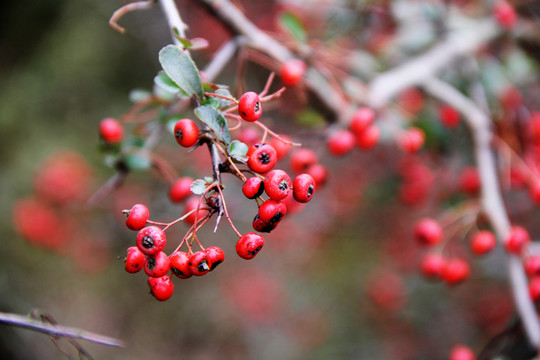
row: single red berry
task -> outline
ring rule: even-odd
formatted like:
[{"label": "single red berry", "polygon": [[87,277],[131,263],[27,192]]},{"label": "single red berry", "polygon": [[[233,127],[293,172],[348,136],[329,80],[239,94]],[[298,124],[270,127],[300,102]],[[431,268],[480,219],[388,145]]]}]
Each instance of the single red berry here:
[{"label": "single red berry", "polygon": [[292,171],[298,174],[306,171],[308,167],[318,162],[317,156],[313,150],[305,148],[301,148],[303,149],[296,150],[291,156],[290,160],[290,164]]},{"label": "single red berry", "polygon": [[275,169],[268,172],[266,175],[264,182],[264,188],[267,195],[272,199],[278,201],[282,200],[286,198],[291,188],[291,180],[288,174],[284,171],[279,169]]},{"label": "single red berry", "polygon": [[261,133],[256,129],[252,127],[242,127],[236,139],[241,142],[246,144],[249,147],[259,142],[261,138]]},{"label": "single red berry", "polygon": [[375,118],[375,112],[371,108],[365,107],[361,107],[354,113],[349,126],[350,129],[357,137],[364,133],[373,123]]},{"label": "single red berry", "polygon": [[507,252],[519,255],[525,251],[528,246],[530,242],[530,236],[526,229],[520,226],[513,226],[510,231],[504,242],[504,245]]},{"label": "single red berry", "polygon": [[469,277],[470,273],[470,267],[468,263],[464,259],[458,258],[454,258],[448,260],[444,269],[442,275],[443,280],[449,285],[455,285],[463,281]]},{"label": "single red berry", "polygon": [[531,299],[536,302],[540,297],[540,276],[534,276],[529,282],[528,286]]},{"label": "single red berry", "polygon": [[166,236],[164,232],[161,228],[154,226],[149,226],[140,230],[137,235],[136,242],[138,249],[146,255],[154,255],[162,251],[166,244]]},{"label": "single red berry", "polygon": [[214,270],[216,267],[224,261],[225,257],[224,253],[222,249],[216,246],[212,246],[205,249],[204,252],[206,252],[208,260],[211,265],[210,266],[210,271]]},{"label": "single red berry", "polygon": [[463,169],[460,175],[459,182],[459,187],[461,191],[466,193],[470,195],[473,195],[478,193],[480,189],[480,179],[477,168],[473,166],[471,166]]},{"label": "single red berry", "polygon": [[529,189],[528,187],[529,196],[531,199],[535,204],[540,204],[540,179],[534,178],[529,182]]},{"label": "single red berry", "polygon": [[464,345],[457,345],[452,348],[449,359],[452,360],[475,360],[476,358],[473,351],[468,347]]},{"label": "single red berry", "polygon": [[439,117],[441,121],[446,127],[450,128],[454,128],[459,125],[460,121],[460,113],[454,108],[448,105],[442,105],[439,109]]},{"label": "single red berry", "polygon": [[189,268],[192,274],[196,276],[200,276],[204,275],[210,271],[212,265],[208,256],[208,254],[204,251],[197,251],[190,256],[188,263]]},{"label": "single red berry", "polygon": [[293,182],[293,195],[295,200],[302,203],[305,203],[310,201],[315,191],[316,187],[316,183],[314,179],[311,175],[307,174],[301,174],[296,176]]},{"label": "single red berry", "polygon": [[137,231],[145,227],[146,223],[149,218],[149,210],[145,205],[141,204],[135,204],[127,213],[126,225],[129,229]]},{"label": "single red berry", "polygon": [[516,12],[512,6],[508,2],[504,0],[499,0],[495,5],[493,9],[494,15],[498,23],[504,28],[509,29],[513,27],[517,21],[517,16]]},{"label": "single red berry", "polygon": [[260,235],[256,233],[247,233],[241,237],[238,241],[236,245],[236,251],[239,256],[245,259],[251,259],[255,257],[257,253],[261,250],[264,244],[264,238]]},{"label": "single red berry", "polygon": [[123,138],[124,131],[122,126],[116,119],[112,118],[104,118],[100,123],[99,130],[101,138],[108,144],[116,144],[121,142]]},{"label": "single red berry", "polygon": [[421,264],[421,270],[422,274],[426,279],[431,280],[441,280],[443,272],[446,266],[446,259],[442,255],[435,253],[427,253],[423,258]]},{"label": "single red berry", "polygon": [[160,277],[165,275],[169,272],[170,268],[170,260],[168,256],[163,252],[161,251],[155,255],[148,255],[145,260],[144,264],[144,268],[145,272],[148,276],[155,277]]},{"label": "single red berry", "polygon": [[183,215],[184,216],[191,212],[191,214],[187,216],[184,220],[185,223],[189,225],[193,225],[196,221],[200,220],[205,216],[206,216],[209,210],[207,206],[202,202],[197,212],[196,210],[199,205],[199,197],[195,196],[188,198]]},{"label": "single red berry", "polygon": [[367,150],[371,149],[376,146],[379,141],[380,137],[380,129],[375,125],[370,125],[362,132],[356,135],[356,142],[359,149],[363,150]]},{"label": "single red berry", "polygon": [[531,114],[529,122],[528,131],[528,137],[529,135],[531,141],[537,144],[538,143],[540,142],[540,111],[536,111]]},{"label": "single red berry", "polygon": [[425,136],[424,132],[420,129],[415,127],[411,127],[402,133],[399,139],[399,144],[402,150],[408,153],[414,153],[418,152],[423,145],[425,141]]},{"label": "single red berry", "polygon": [[301,60],[297,59],[292,59],[285,62],[282,66],[280,70],[280,77],[284,85],[290,87],[297,85],[302,79],[305,73],[307,68],[305,63]]},{"label": "single red berry", "polygon": [[175,251],[170,257],[170,264],[172,272],[174,275],[182,279],[186,279],[192,276],[191,270],[189,268],[189,255],[185,252],[179,251]]},{"label": "single red berry", "polygon": [[184,147],[190,147],[196,144],[198,140],[199,134],[199,130],[195,122],[190,119],[181,119],[177,121],[174,127],[174,135],[176,140],[178,144]]},{"label": "single red berry", "polygon": [[378,270],[367,277],[365,290],[367,297],[377,306],[386,311],[390,311],[395,312],[399,310],[404,306],[406,298],[406,289],[402,277],[388,270]]},{"label": "single red berry", "polygon": [[327,144],[328,151],[335,156],[342,156],[352,151],[356,144],[356,140],[355,136],[350,130],[343,129],[333,133],[328,139]]},{"label": "single red berry", "polygon": [[264,184],[263,180],[257,177],[252,177],[247,179],[245,183],[243,184],[242,189],[243,194],[249,199],[254,199],[262,195],[262,194],[264,190]]},{"label": "single red berry", "polygon": [[414,231],[414,235],[416,239],[420,245],[431,246],[436,244],[440,242],[443,238],[443,232],[441,227],[438,222],[433,219],[429,218],[423,218],[417,222]]},{"label": "single red berry", "polygon": [[269,144],[265,143],[260,143],[252,146],[248,149],[247,157],[248,156],[247,164],[250,169],[258,173],[264,173],[272,169],[275,165],[277,161],[277,153],[273,146]]},{"label": "single red berry", "polygon": [[310,166],[304,171],[313,178],[317,187],[320,187],[324,185],[326,181],[328,176],[328,172],[325,166],[321,164],[317,163]]},{"label": "single red berry", "polygon": [[161,301],[165,301],[171,297],[174,291],[174,285],[168,276],[163,276],[158,278],[154,277],[148,277],[148,284],[150,288],[151,293],[157,300]]},{"label": "single red berry", "polygon": [[279,223],[279,221],[274,223],[264,222],[266,221],[261,220],[258,214],[257,214],[254,219],[252,223],[252,226],[255,231],[260,232],[264,232],[269,233],[276,228]]},{"label": "single red berry", "polygon": [[241,117],[246,121],[253,122],[259,119],[262,114],[262,106],[258,94],[254,92],[246,92],[240,97],[238,104],[238,111]]},{"label": "single red berry", "polygon": [[143,268],[145,260],[145,255],[135,246],[127,248],[127,255],[125,261],[125,270],[129,273],[137,273]]},{"label": "single red berry", "polygon": [[483,255],[491,251],[496,246],[497,242],[495,235],[491,232],[486,230],[482,230],[475,233],[471,239],[470,246],[473,253],[477,255]]},{"label": "single red berry", "polygon": [[179,203],[191,195],[192,195],[191,188],[191,184],[193,183],[194,179],[190,177],[181,177],[174,182],[169,191],[169,199],[174,203]]},{"label": "single red berry", "polygon": [[287,211],[286,205],[282,202],[270,199],[263,202],[259,208],[258,214],[261,220],[268,223],[277,223],[286,215]]},{"label": "single red berry", "polygon": [[529,277],[530,276],[540,275],[540,255],[530,255],[524,259],[524,265],[525,271]]},{"label": "single red berry", "polygon": [[[277,138],[273,138],[269,143],[271,145],[275,148],[277,155],[277,159],[280,160],[284,158],[289,152],[292,146],[290,143],[287,143]],[[291,141],[291,140],[287,135],[279,134],[280,138],[287,141]]]}]

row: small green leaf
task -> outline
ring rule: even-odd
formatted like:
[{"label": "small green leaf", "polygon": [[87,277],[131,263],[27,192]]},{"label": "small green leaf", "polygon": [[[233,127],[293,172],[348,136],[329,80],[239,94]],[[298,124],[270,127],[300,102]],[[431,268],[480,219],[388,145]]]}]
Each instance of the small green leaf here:
[{"label": "small green leaf", "polygon": [[198,180],[193,181],[190,188],[192,192],[193,193],[197,195],[202,195],[207,188],[208,186],[206,181],[201,179],[196,179]]},{"label": "small green leaf", "polygon": [[229,156],[240,162],[246,162],[247,160],[247,156],[248,146],[244,143],[234,139],[228,147],[228,152]]},{"label": "small green leaf", "polygon": [[279,23],[283,26],[285,30],[289,32],[291,36],[301,43],[306,43],[307,39],[305,28],[301,20],[297,15],[292,12],[286,11],[281,14],[279,19]]},{"label": "small green leaf", "polygon": [[131,170],[145,170],[151,167],[152,163],[149,157],[144,155],[138,154],[126,154],[124,157],[124,161],[127,167]]},{"label": "small green leaf", "polygon": [[204,123],[215,133],[217,137],[223,141],[228,145],[230,142],[230,136],[227,123],[225,119],[222,114],[211,106],[204,105],[197,107],[194,111],[195,115]]},{"label": "small green leaf", "polygon": [[204,179],[207,183],[209,185],[214,182],[213,178],[208,176],[204,177]]},{"label": "small green leaf", "polygon": [[188,96],[196,95],[201,101],[204,97],[204,95],[199,71],[191,58],[188,54],[178,47],[173,45],[168,45],[159,51],[159,61],[165,72]]},{"label": "small green leaf", "polygon": [[146,90],[142,89],[133,89],[129,94],[129,99],[132,103],[136,103],[147,99],[151,96],[152,96],[152,93]]},{"label": "small green leaf", "polygon": [[174,94],[178,93],[181,89],[180,88],[164,71],[160,71],[154,78],[154,83],[161,88],[169,92]]}]

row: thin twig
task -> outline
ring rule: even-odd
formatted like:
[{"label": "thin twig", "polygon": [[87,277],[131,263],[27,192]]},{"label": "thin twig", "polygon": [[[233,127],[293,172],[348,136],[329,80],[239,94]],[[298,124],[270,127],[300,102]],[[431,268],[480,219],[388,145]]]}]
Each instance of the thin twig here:
[{"label": "thin twig", "polygon": [[114,29],[123,35],[125,32],[125,28],[119,25],[118,26],[118,21],[125,15],[130,12],[147,9],[152,7],[155,3],[155,0],[149,0],[145,1],[140,1],[126,4],[114,12],[109,21],[109,25]]}]

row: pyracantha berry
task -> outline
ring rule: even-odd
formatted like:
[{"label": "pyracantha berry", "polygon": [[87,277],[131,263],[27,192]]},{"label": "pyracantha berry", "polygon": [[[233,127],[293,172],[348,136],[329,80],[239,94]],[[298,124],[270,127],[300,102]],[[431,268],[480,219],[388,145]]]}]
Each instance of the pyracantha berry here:
[{"label": "pyracantha berry", "polygon": [[538,255],[530,255],[524,259],[524,265],[525,271],[529,277],[530,276],[540,275],[540,256]]},{"label": "pyracantha berry", "polygon": [[257,214],[254,219],[252,225],[253,229],[258,232],[263,232],[268,233],[275,229],[279,223],[279,221],[274,223],[264,222],[266,221],[261,220],[258,214]]},{"label": "pyracantha berry", "polygon": [[470,273],[470,267],[468,263],[464,259],[458,258],[452,258],[454,259],[449,259],[446,263],[445,267],[442,274],[443,280],[449,285],[455,285],[463,281],[469,277]]},{"label": "pyracantha berry", "polygon": [[187,216],[184,220],[185,224],[193,225],[195,221],[201,220],[205,216],[206,216],[209,210],[203,202],[197,211],[195,211],[199,205],[199,197],[193,196],[187,200],[183,216],[191,212],[191,214]]},{"label": "pyracantha berry", "polygon": [[287,197],[291,187],[291,180],[288,174],[284,171],[279,169],[275,169],[268,172],[266,175],[264,182],[264,188],[267,195],[272,199],[278,201],[282,200]]},{"label": "pyracantha berry", "polygon": [[154,277],[148,277],[148,284],[150,288],[151,293],[156,299],[160,301],[164,301],[170,298],[174,291],[174,285],[168,276],[163,276],[158,278]]},{"label": "pyracantha berry", "polygon": [[529,282],[528,287],[530,296],[532,300],[536,302],[540,297],[540,277],[538,276],[534,276]]},{"label": "pyracantha berry", "polygon": [[248,147],[253,145],[259,142],[261,138],[261,133],[254,128],[252,127],[242,127],[236,139],[241,142],[246,144]]},{"label": "pyracantha berry", "polygon": [[525,251],[528,246],[530,242],[530,236],[526,229],[520,226],[513,226],[510,231],[504,242],[504,245],[507,252],[519,255]]},{"label": "pyracantha berry", "polygon": [[258,214],[261,220],[268,223],[276,223],[282,220],[282,218],[286,215],[287,211],[286,205],[282,202],[270,199],[263,202],[259,208]]},{"label": "pyracantha berry", "polygon": [[296,85],[300,82],[306,71],[306,64],[302,60],[296,59],[292,59],[285,62],[282,66],[280,70],[280,77],[284,85],[291,87]]},{"label": "pyracantha berry", "polygon": [[259,119],[262,114],[262,106],[258,94],[254,92],[246,92],[240,97],[238,104],[238,112],[243,119],[250,122],[253,122]]},{"label": "pyracantha berry", "polygon": [[255,257],[257,253],[261,250],[264,244],[264,238],[260,235],[256,233],[247,233],[241,237],[238,241],[236,245],[236,251],[239,256],[245,259],[251,259]]},{"label": "pyracantha berry", "polygon": [[535,178],[530,181],[528,189],[529,195],[532,201],[536,204],[540,204],[540,180]]},{"label": "pyracantha berry", "polygon": [[145,272],[148,276],[155,277],[160,277],[166,275],[170,269],[170,262],[169,258],[165,253],[161,251],[155,255],[148,255],[145,260],[144,264],[144,268]]},{"label": "pyracantha berry", "polygon": [[449,359],[452,360],[475,360],[475,356],[473,351],[468,347],[463,345],[456,345],[451,350]]},{"label": "pyracantha berry", "polygon": [[438,222],[430,218],[424,218],[417,222],[414,231],[414,235],[419,244],[429,246],[434,245],[438,243],[442,240],[443,236],[443,232],[441,227]]},{"label": "pyracantha berry", "polygon": [[480,189],[480,180],[477,168],[472,166],[471,167],[467,167],[462,170],[459,180],[459,187],[461,191],[471,195],[478,193]]},{"label": "pyracantha berry", "polygon": [[188,264],[190,270],[192,274],[196,276],[200,276],[204,275],[210,271],[212,265],[209,258],[207,253],[203,251],[197,251],[190,256]]},{"label": "pyracantha berry", "polygon": [[290,161],[291,170],[296,173],[302,173],[306,171],[308,167],[318,162],[317,156],[313,150],[305,148],[296,150],[291,156]]},{"label": "pyracantha berry", "polygon": [[311,175],[307,174],[301,174],[296,176],[293,182],[293,195],[295,200],[302,203],[305,203],[310,201],[316,189],[316,185],[315,181]]},{"label": "pyracantha berry", "polygon": [[126,225],[129,229],[137,231],[145,227],[146,223],[149,218],[149,210],[145,205],[141,204],[135,204],[127,213]]},{"label": "pyracantha berry", "polygon": [[260,196],[261,196],[264,191],[264,184],[263,180],[257,177],[252,177],[247,179],[245,183],[243,184],[242,189],[243,194],[249,199],[254,199]]},{"label": "pyracantha berry", "polygon": [[370,125],[374,122],[375,116],[375,112],[371,108],[365,107],[361,107],[354,113],[349,126],[350,129],[357,137],[366,131]]},{"label": "pyracantha berry", "polygon": [[376,146],[379,141],[380,135],[380,129],[375,125],[370,125],[361,133],[356,135],[356,142],[359,149],[364,150],[369,150]]},{"label": "pyracantha berry", "polygon": [[332,155],[337,156],[342,156],[350,152],[354,149],[356,143],[356,139],[354,134],[351,131],[344,129],[338,131],[331,134],[327,141],[327,146],[328,150]]},{"label": "pyracantha berry", "polygon": [[196,124],[190,119],[181,119],[177,121],[174,127],[174,135],[176,140],[178,144],[184,147],[190,147],[196,144],[198,140],[199,134],[199,130]]},{"label": "pyracantha berry", "polygon": [[454,108],[448,105],[442,105],[439,109],[439,116],[440,120],[446,127],[450,128],[454,128],[459,125],[460,121],[460,113]]},{"label": "pyracantha berry", "polygon": [[101,138],[108,144],[116,144],[121,142],[123,138],[123,128],[121,124],[117,120],[113,118],[104,118],[100,123],[99,130]]},{"label": "pyracantha berry", "polygon": [[[290,143],[287,143],[277,138],[273,138],[269,143],[271,145],[275,148],[277,155],[277,159],[280,160],[286,156],[289,152],[292,146]],[[286,135],[280,134],[280,138],[287,141],[291,141],[291,139]]]},{"label": "pyracantha berry", "polygon": [[252,146],[248,149],[247,158],[248,156],[247,164],[250,169],[258,173],[265,173],[270,170],[274,167],[277,161],[277,153],[275,149],[269,144],[264,143],[260,143]]},{"label": "pyracantha berry", "polygon": [[421,270],[422,274],[426,279],[431,280],[441,280],[443,271],[444,271],[446,264],[446,259],[442,255],[435,253],[427,253],[423,258],[421,264]]},{"label": "pyracantha berry", "polygon": [[127,255],[125,261],[125,270],[129,273],[137,273],[143,268],[145,260],[145,255],[135,246],[127,248]]},{"label": "pyracantha berry", "polygon": [[191,271],[189,267],[189,255],[185,252],[179,251],[175,251],[170,257],[170,266],[173,274],[178,277],[182,279],[186,279],[191,277],[192,275]]},{"label": "pyracantha berry", "polygon": [[470,244],[471,249],[474,254],[479,255],[483,255],[491,251],[497,245],[497,241],[493,233],[486,230],[482,230],[477,232],[472,236]]},{"label": "pyracantha berry", "polygon": [[423,145],[425,141],[425,133],[420,129],[415,127],[411,127],[402,133],[399,139],[399,144],[402,150],[408,153],[414,153],[418,152]]},{"label": "pyracantha berry", "polygon": [[225,257],[224,253],[222,249],[216,246],[212,246],[205,249],[204,252],[206,252],[208,260],[211,265],[210,267],[210,271],[214,270],[216,267],[224,261]]},{"label": "pyracantha berry", "polygon": [[324,165],[318,163],[310,166],[306,169],[305,173],[309,174],[314,180],[317,187],[320,187],[324,185],[327,179],[328,175],[328,171]]},{"label": "pyracantha berry", "polygon": [[154,255],[162,251],[165,246],[166,242],[166,236],[164,232],[161,228],[154,226],[149,226],[140,230],[137,235],[136,242],[138,249],[146,255]]},{"label": "pyracantha berry", "polygon": [[516,12],[512,6],[508,2],[504,0],[498,0],[493,9],[494,15],[498,23],[503,27],[507,29],[512,28],[515,24],[517,20],[517,16]]},{"label": "pyracantha berry", "polygon": [[194,179],[190,177],[181,177],[174,182],[169,191],[169,196],[170,200],[174,203],[180,203],[185,199],[192,194],[191,189],[191,184],[193,183]]}]

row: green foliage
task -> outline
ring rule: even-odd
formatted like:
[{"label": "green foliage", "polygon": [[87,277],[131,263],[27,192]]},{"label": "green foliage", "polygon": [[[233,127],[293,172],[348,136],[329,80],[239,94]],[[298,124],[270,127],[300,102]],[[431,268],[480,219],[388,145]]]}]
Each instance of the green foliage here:
[{"label": "green foliage", "polygon": [[194,111],[195,115],[213,131],[219,139],[229,145],[231,141],[227,123],[224,117],[221,113],[211,106],[204,105],[197,107]]},{"label": "green foliage", "polygon": [[196,95],[200,101],[205,97],[204,96],[200,75],[199,71],[188,53],[173,45],[168,45],[159,51],[159,61],[167,75],[189,96]]}]

